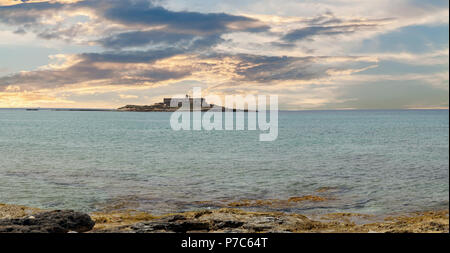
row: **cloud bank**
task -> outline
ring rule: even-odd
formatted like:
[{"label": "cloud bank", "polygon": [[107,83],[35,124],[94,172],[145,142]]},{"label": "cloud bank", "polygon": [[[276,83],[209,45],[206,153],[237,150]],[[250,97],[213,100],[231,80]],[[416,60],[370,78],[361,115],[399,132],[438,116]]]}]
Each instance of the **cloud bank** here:
[{"label": "cloud bank", "polygon": [[[143,103],[151,103],[153,93],[171,95],[175,88],[188,90],[194,85],[205,87],[208,92],[221,94],[240,93],[276,93],[281,96],[280,102],[285,109],[379,108],[448,107],[448,96],[440,95],[448,90],[448,3],[436,2],[423,3],[415,1],[365,3],[349,1],[337,1],[333,4],[327,1],[319,1],[315,4],[285,1],[276,5],[271,1],[216,2],[202,2],[194,1],[196,5],[181,1],[113,0],[77,0],[29,1],[1,0],[0,5],[0,52],[14,47],[12,40],[20,41],[22,48],[34,46],[56,49],[59,54],[49,55],[48,62],[30,70],[0,74],[0,107],[39,105],[70,107],[117,107],[131,99]],[[418,47],[413,40],[407,40],[421,35],[426,43]],[[8,58],[0,60],[0,69],[8,69]],[[389,96],[383,94],[383,90],[396,90]],[[377,98],[369,99],[365,93],[377,94]],[[94,102],[93,96],[109,94]],[[404,39],[394,39],[396,34],[405,34]],[[430,29],[441,31],[427,36]],[[391,11],[402,7],[404,12]],[[427,94],[422,100],[417,94]]]}]

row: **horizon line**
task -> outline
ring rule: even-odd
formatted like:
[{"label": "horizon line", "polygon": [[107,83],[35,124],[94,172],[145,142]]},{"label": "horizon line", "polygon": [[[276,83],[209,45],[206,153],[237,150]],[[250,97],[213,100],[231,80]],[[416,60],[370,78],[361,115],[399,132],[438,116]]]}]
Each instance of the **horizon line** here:
[{"label": "horizon line", "polygon": [[[449,110],[449,107],[435,107],[433,108],[345,108],[323,109],[281,109],[278,111],[355,111],[384,110],[388,111],[397,110]],[[76,109],[83,110],[95,110],[116,111],[118,108],[98,108],[92,107],[94,108],[86,107],[0,107],[1,110],[9,110],[7,109],[16,110],[36,109],[43,110],[53,110],[58,109],[67,110],[72,109],[72,110]]]}]

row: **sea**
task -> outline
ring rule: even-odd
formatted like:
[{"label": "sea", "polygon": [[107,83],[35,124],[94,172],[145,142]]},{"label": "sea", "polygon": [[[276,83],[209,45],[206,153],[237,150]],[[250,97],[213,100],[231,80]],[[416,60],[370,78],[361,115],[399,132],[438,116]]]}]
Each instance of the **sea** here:
[{"label": "sea", "polygon": [[[170,124],[170,112],[67,111],[48,110],[28,111],[21,109],[0,109],[0,203],[16,204],[49,209],[71,209],[88,212],[121,209],[130,209],[162,214],[193,210],[232,207],[261,211],[279,211],[312,214],[317,213],[350,212],[368,214],[388,214],[443,209],[449,208],[449,110],[374,110],[280,111],[278,117],[278,139],[270,142],[259,142],[260,131],[245,130],[241,131],[174,131]],[[289,202],[292,198],[310,196],[311,200]],[[320,201],[313,201],[312,197],[320,197]]]}]

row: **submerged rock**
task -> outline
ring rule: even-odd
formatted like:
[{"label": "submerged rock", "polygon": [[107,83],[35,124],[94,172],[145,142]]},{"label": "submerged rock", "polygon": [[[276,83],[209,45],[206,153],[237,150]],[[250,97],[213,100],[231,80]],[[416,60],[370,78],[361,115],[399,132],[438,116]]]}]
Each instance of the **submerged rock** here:
[{"label": "submerged rock", "polygon": [[0,219],[0,233],[67,233],[71,231],[78,232],[86,232],[90,230],[94,227],[95,223],[90,216],[84,213],[77,212],[70,210],[64,211],[60,210],[40,213],[26,218],[6,219]]}]

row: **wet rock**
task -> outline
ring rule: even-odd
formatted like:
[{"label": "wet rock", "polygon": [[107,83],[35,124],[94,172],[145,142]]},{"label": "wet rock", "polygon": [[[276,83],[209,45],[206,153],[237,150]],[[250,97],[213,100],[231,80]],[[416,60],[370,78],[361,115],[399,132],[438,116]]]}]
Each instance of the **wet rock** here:
[{"label": "wet rock", "polygon": [[214,226],[213,226],[215,230],[225,229],[232,228],[237,228],[243,226],[245,223],[241,221],[229,220],[222,221],[220,220],[216,220],[212,223],[214,223]]},{"label": "wet rock", "polygon": [[190,224],[188,225],[184,223],[179,224],[160,222],[148,222],[144,223],[138,223],[130,227],[131,231],[135,233],[147,233],[163,231],[171,232],[184,232],[188,231],[188,228]]},{"label": "wet rock", "polygon": [[[407,216],[387,218],[381,221],[376,222],[370,217],[366,215],[341,213],[331,214],[327,214],[318,221],[312,219],[300,214],[289,214],[278,212],[250,212],[242,210],[225,208],[214,210],[186,212],[180,214],[161,217],[154,217],[150,220],[130,223],[112,227],[95,229],[91,232],[138,233],[186,233],[207,232],[212,233],[216,232],[223,233],[253,233],[257,232],[266,233],[291,233],[332,232],[336,233],[349,232],[369,233],[378,232],[386,233],[417,232],[448,232],[449,223],[447,210],[414,214]],[[355,217],[368,218],[367,223],[358,224],[350,220],[345,220],[349,217]]]},{"label": "wet rock", "polygon": [[60,210],[45,212],[37,214],[32,217],[11,219],[0,219],[0,233],[68,233],[69,231],[82,232],[86,232],[90,230],[94,227],[95,223],[90,217],[89,215],[82,213],[69,210],[64,211]]},{"label": "wet rock", "polygon": [[169,216],[163,219],[164,220],[165,220],[169,222],[173,222],[181,220],[186,220],[186,217],[185,217],[181,215],[172,215],[174,216]]},{"label": "wet rock", "polygon": [[185,233],[191,231],[210,231],[210,225],[208,222],[204,222],[193,220],[186,220],[186,218],[182,216],[173,217],[165,218],[155,221],[148,222],[138,223],[130,227],[133,232],[138,233],[142,233],[159,232],[161,231],[168,232]]},{"label": "wet rock", "polygon": [[247,231],[251,233],[258,232],[265,232],[270,230],[275,229],[274,227],[269,225],[251,224],[246,224],[246,225],[242,227],[247,230]]},{"label": "wet rock", "polygon": [[298,218],[291,222],[287,222],[279,217],[275,217],[269,213],[264,215],[248,213],[236,210],[226,209],[213,211],[205,212],[201,211],[199,212],[187,213],[184,215],[177,215],[169,216],[144,222],[137,223],[112,229],[96,231],[97,232],[110,232],[141,233],[170,232],[180,233],[201,232],[223,232],[228,233],[263,232],[278,231],[289,232],[288,227],[282,226],[280,224],[292,225],[294,221],[298,223]]}]

